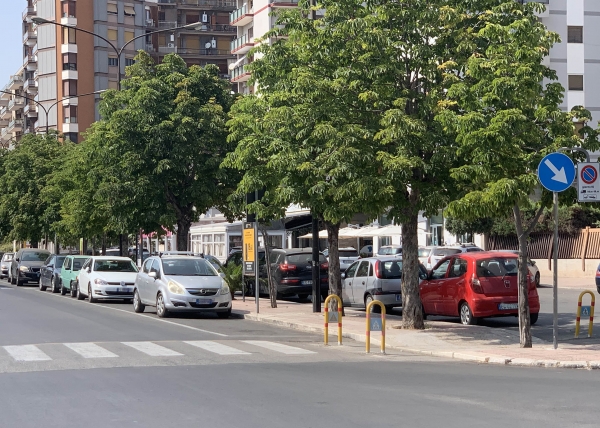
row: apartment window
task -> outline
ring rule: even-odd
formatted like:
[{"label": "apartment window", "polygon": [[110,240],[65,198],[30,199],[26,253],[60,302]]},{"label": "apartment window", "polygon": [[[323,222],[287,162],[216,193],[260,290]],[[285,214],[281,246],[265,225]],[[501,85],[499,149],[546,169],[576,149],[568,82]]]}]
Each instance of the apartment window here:
[{"label": "apartment window", "polygon": [[63,27],[63,44],[76,44],[76,30],[75,28],[71,28]]},{"label": "apartment window", "polygon": [[65,133],[64,135],[64,139],[67,140],[68,140],[74,143],[78,143],[78,133]]},{"label": "apartment window", "polygon": [[77,106],[64,106],[63,110],[64,114],[64,123],[77,123]]},{"label": "apartment window", "polygon": [[131,66],[135,64],[135,60],[130,58],[126,58],[125,61],[125,65],[127,66]]},{"label": "apartment window", "polygon": [[125,5],[124,8],[124,15],[127,16],[134,17],[135,15],[135,10],[133,6],[131,5]]},{"label": "apartment window", "polygon": [[63,61],[63,70],[69,70],[76,71],[77,69],[77,54],[73,53],[66,53],[62,55]]},{"label": "apartment window", "polygon": [[70,0],[66,1],[63,0],[62,5],[62,17],[76,17],[76,3],[74,0]]},{"label": "apartment window", "polygon": [[64,80],[63,83],[63,95],[66,96],[73,96],[77,95],[77,80]]},{"label": "apartment window", "polygon": [[116,29],[108,29],[107,34],[107,36],[108,40],[112,41],[116,41],[117,39],[117,34],[118,34]]},{"label": "apartment window", "polygon": [[118,4],[112,3],[108,3],[107,6],[107,13],[109,14],[116,15],[118,14],[117,5]]},{"label": "apartment window", "polygon": [[568,78],[568,89],[572,91],[582,91],[584,90],[583,85],[583,75],[569,75]]},{"label": "apartment window", "polygon": [[568,43],[583,43],[583,27],[581,26],[569,26],[568,29]]},{"label": "apartment window", "polygon": [[108,65],[110,66],[114,66],[114,67],[118,66],[118,61],[116,57],[109,57],[108,60]]},{"label": "apartment window", "polygon": [[130,42],[134,37],[134,32],[132,31],[125,31],[124,33],[124,37],[125,43]]}]

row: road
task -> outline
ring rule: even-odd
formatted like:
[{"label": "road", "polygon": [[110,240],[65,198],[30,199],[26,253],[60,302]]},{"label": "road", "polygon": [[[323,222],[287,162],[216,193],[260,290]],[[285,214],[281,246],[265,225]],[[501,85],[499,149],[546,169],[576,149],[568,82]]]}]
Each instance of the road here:
[{"label": "road", "polygon": [[583,427],[595,425],[600,413],[591,398],[598,389],[599,373],[586,371],[484,366],[390,351],[385,355],[364,355],[362,344],[347,341],[343,347],[321,345],[321,336],[238,319],[222,320],[211,316],[158,319],[154,313],[136,314],[124,303],[92,304],[28,287],[15,287],[3,282],[0,286],[0,406],[1,428],[58,427],[193,427],[204,426],[281,428],[389,426],[500,427]]}]

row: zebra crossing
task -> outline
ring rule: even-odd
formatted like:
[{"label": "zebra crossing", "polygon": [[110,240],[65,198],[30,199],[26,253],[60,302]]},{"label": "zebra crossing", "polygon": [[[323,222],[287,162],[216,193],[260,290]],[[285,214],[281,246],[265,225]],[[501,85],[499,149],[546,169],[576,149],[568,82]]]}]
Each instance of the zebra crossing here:
[{"label": "zebra crossing", "polygon": [[[158,359],[163,362],[168,361],[170,365],[180,360],[185,360],[184,364],[192,364],[196,361],[204,363],[217,362],[226,362],[223,358],[229,358],[233,362],[249,357],[253,361],[276,361],[277,357],[284,358],[295,357],[300,358],[318,354],[316,346],[313,350],[272,341],[250,340],[229,340],[225,341],[197,340],[194,341],[163,341],[98,342],[62,343],[15,345],[0,346],[0,371],[5,371],[16,364],[22,367],[32,364],[39,365],[61,362],[60,368],[69,368],[69,363],[97,361],[129,361],[133,366],[140,362],[144,365],[152,365],[151,359]],[[99,363],[101,367],[106,367],[104,363]]]}]

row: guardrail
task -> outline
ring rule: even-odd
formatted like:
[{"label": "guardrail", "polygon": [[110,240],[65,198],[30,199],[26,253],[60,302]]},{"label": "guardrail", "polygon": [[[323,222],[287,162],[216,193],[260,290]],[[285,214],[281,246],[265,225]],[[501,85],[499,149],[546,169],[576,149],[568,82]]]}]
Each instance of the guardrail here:
[{"label": "guardrail", "polygon": [[[592,338],[593,326],[593,321],[595,302],[595,294],[591,291],[588,290],[581,292],[578,298],[578,302],[575,333],[575,338],[579,338],[580,324],[580,319],[582,315],[585,317],[589,317],[588,332],[588,338]],[[582,306],[582,299],[585,294],[591,294],[591,306]]]},{"label": "guardrail", "polygon": [[[385,306],[381,302],[373,300],[366,307],[366,353],[370,353],[370,331],[381,331],[382,335],[380,349],[381,347],[381,353],[385,354],[385,323],[386,325],[385,317],[386,313]],[[378,305],[381,310],[381,317],[371,317],[371,309],[374,305]]]},{"label": "guardrail", "polygon": [[[329,331],[328,326],[330,322],[335,323],[333,322],[338,322],[338,345],[342,345],[342,301],[340,297],[336,295],[332,294],[325,299],[324,306],[325,307],[324,312],[325,319],[324,326],[324,341],[325,345],[328,345],[329,337]],[[329,308],[328,303],[334,298],[337,302],[337,312],[329,312]]]}]

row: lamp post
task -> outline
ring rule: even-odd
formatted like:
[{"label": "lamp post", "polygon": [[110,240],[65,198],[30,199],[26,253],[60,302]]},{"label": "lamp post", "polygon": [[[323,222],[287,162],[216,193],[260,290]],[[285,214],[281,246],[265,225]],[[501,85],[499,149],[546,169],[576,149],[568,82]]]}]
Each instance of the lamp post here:
[{"label": "lamp post", "polygon": [[18,96],[25,99],[33,102],[37,105],[42,108],[46,116],[46,120],[45,133],[48,134],[49,132],[49,113],[52,107],[53,107],[65,100],[72,98],[74,98],[92,95],[100,94],[106,91],[106,90],[95,91],[93,92],[75,95],[65,97],[57,101],[52,104],[47,108],[40,102],[30,97],[22,95],[17,95],[11,92],[0,90],[0,93],[4,93],[6,94]]},{"label": "lamp post", "polygon": [[133,38],[124,44],[121,48],[117,48],[113,43],[106,38],[96,33],[75,26],[71,26],[52,21],[39,17],[32,17],[31,21],[38,25],[47,24],[51,24],[65,28],[74,29],[96,37],[104,41],[113,49],[117,56],[117,65],[118,71],[117,75],[118,89],[121,90],[121,56],[125,48],[131,43],[140,38],[159,33],[166,32],[173,32],[182,29],[199,27],[203,23],[198,22],[178,27],[157,30],[140,35]]}]

